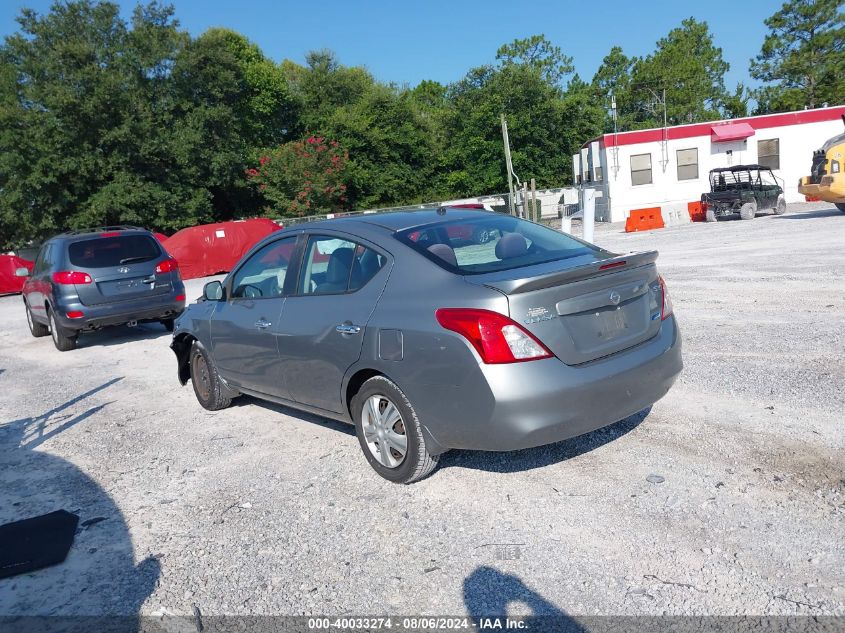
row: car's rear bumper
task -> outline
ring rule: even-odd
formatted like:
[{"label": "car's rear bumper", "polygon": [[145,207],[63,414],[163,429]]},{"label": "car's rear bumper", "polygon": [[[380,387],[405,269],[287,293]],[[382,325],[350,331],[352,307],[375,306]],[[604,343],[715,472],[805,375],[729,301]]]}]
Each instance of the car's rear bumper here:
[{"label": "car's rear bumper", "polygon": [[[181,284],[178,288],[168,294],[127,301],[89,306],[78,302],[63,302],[55,309],[55,316],[59,325],[66,329],[79,331],[124,324],[134,321],[152,321],[175,318],[185,310],[185,298],[177,300],[177,296],[185,296],[184,288]],[[83,316],[79,318],[67,318],[67,312],[82,312]]]},{"label": "car's rear bumper", "polygon": [[427,402],[420,406],[420,418],[434,444],[435,451],[453,448],[498,451],[506,451],[544,445],[580,435],[619,421],[652,405],[666,394],[682,370],[681,341],[675,320],[672,316],[664,322],[659,334],[645,343],[615,355],[578,366],[569,366],[555,358],[507,365],[479,365],[481,380],[472,379],[460,389],[428,390]]}]

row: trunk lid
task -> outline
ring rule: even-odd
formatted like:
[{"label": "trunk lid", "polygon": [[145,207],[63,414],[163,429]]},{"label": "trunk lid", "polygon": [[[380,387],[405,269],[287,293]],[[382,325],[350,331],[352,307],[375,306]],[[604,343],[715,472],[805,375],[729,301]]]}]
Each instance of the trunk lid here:
[{"label": "trunk lid", "polygon": [[171,292],[173,287],[171,277],[176,273],[164,273],[156,274],[155,270],[158,261],[124,266],[117,270],[92,269],[88,271],[94,283],[76,286],[80,301],[85,305],[96,305],[133,300],[145,297],[157,296]]},{"label": "trunk lid", "polygon": [[596,261],[592,255],[488,274],[464,277],[468,282],[493,288],[507,295],[511,317],[535,336],[564,363],[574,365],[583,363],[628,349],[655,336],[660,331],[662,299],[655,263],[657,251],[624,255]]}]

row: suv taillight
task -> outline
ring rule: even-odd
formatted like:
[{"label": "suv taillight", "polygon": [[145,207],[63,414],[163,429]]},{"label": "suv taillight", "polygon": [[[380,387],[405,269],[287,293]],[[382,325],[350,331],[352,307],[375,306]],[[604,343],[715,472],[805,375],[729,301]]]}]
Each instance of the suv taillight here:
[{"label": "suv taillight", "polygon": [[662,297],[661,320],[664,320],[670,316],[673,312],[673,305],[664,280],[662,276],[658,276]]},{"label": "suv taillight", "polygon": [[553,355],[540,341],[511,319],[498,313],[486,310],[465,308],[442,308],[435,311],[436,319],[442,327],[460,334],[470,342],[486,364],[512,363],[549,358]]},{"label": "suv taillight", "polygon": [[62,285],[83,285],[92,283],[92,279],[90,275],[86,273],[77,271],[61,271],[52,273],[52,279],[54,283]]},{"label": "suv taillight", "polygon": [[165,273],[174,272],[178,270],[178,263],[175,259],[171,258],[159,263],[154,271],[158,274],[161,273]]}]

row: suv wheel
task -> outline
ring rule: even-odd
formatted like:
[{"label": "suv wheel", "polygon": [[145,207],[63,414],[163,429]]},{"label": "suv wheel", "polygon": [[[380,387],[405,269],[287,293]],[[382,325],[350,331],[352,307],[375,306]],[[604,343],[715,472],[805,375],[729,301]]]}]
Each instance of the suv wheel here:
[{"label": "suv wheel", "polygon": [[229,406],[231,402],[231,398],[224,395],[225,390],[213,362],[204,348],[195,342],[191,348],[190,364],[191,382],[198,401],[203,408],[212,411],[220,410]]},{"label": "suv wheel", "polygon": [[37,338],[46,336],[50,334],[50,330],[47,326],[36,321],[32,315],[29,305],[25,301],[25,309],[27,321],[32,336]]},{"label": "suv wheel", "polygon": [[77,346],[78,334],[72,331],[66,330],[60,327],[56,321],[52,310],[48,308],[48,317],[50,326],[50,330],[55,347],[60,351],[69,351],[74,350]]},{"label": "suv wheel", "polygon": [[358,439],[367,461],[378,474],[391,482],[407,484],[424,478],[436,467],[439,457],[430,455],[426,447],[419,420],[411,403],[395,383],[383,376],[376,376],[366,381],[352,400],[352,411]]},{"label": "suv wheel", "polygon": [[757,206],[755,202],[749,202],[742,205],[740,209],[740,218],[743,220],[753,220],[756,214]]}]

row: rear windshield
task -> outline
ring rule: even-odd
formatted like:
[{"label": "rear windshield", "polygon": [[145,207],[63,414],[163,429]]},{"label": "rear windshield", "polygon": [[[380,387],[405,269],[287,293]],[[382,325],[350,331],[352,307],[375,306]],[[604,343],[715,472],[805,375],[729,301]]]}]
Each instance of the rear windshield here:
[{"label": "rear windshield", "polygon": [[155,239],[147,235],[134,234],[109,237],[101,237],[75,242],[69,245],[69,260],[73,266],[81,268],[99,268],[114,267],[125,264],[145,262],[160,257],[161,251]]},{"label": "rear windshield", "polygon": [[553,229],[510,216],[491,214],[485,217],[441,222],[398,232],[395,237],[446,269],[461,274],[477,274],[502,271],[542,263],[587,255],[604,258],[609,255],[600,249]]}]

